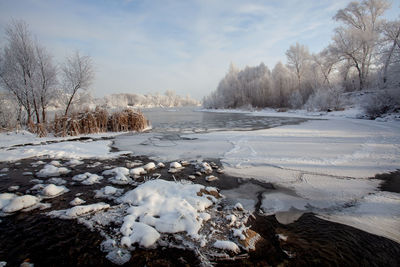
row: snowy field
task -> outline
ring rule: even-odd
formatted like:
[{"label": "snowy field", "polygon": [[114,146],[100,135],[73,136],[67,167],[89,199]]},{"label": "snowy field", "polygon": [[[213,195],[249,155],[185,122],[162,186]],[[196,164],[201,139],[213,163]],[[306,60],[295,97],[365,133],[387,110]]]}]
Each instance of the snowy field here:
[{"label": "snowy field", "polygon": [[[186,134],[172,140],[156,133],[152,133],[130,136],[119,136],[114,144],[120,149],[132,151],[135,155],[146,155],[155,160],[170,161],[178,159],[191,159],[220,158],[227,174],[239,177],[253,178],[292,190],[295,194],[281,193],[274,195],[265,194],[262,208],[265,213],[273,214],[295,210],[306,211],[313,211],[323,218],[342,223],[400,242],[400,208],[400,194],[377,191],[380,181],[371,178],[376,174],[397,170],[400,166],[400,125],[398,121],[384,122],[356,119],[357,109],[325,115],[296,113],[256,112],[249,116],[296,116],[316,119],[297,125],[289,125],[257,131],[230,131],[199,134]],[[254,201],[254,196],[250,196],[248,201]]]}]

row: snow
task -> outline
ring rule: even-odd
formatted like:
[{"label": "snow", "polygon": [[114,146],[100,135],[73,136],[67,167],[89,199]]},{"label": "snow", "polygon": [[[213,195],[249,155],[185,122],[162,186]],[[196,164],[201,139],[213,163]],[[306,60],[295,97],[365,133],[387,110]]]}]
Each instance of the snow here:
[{"label": "snow", "polygon": [[105,159],[118,157],[119,155],[128,153],[126,151],[116,152],[110,152],[110,146],[113,141],[103,140],[98,141],[89,142],[71,141],[39,145],[29,145],[18,147],[14,147],[10,150],[10,144],[5,144],[0,141],[6,147],[0,147],[0,159],[3,161],[14,161],[27,158],[44,156],[48,158],[57,159],[63,158],[68,159],[79,159],[94,158]]},{"label": "snow", "polygon": [[141,222],[154,227],[158,232],[165,233],[170,233],[185,232],[190,236],[194,238],[199,238],[198,232],[204,222],[199,213],[214,204],[204,196],[198,196],[197,194],[204,186],[196,184],[186,184],[178,183],[162,180],[151,180],[126,193],[119,200],[119,202],[133,205],[128,210],[128,218],[121,228],[121,233],[127,236],[132,226],[131,222],[135,222],[137,219]]},{"label": "snow", "polygon": [[[313,112],[299,111],[279,112],[268,110],[250,113],[246,111],[251,116],[294,117],[312,119],[297,125],[286,125],[268,129],[253,131],[226,131],[192,134],[182,134],[172,141],[167,138],[162,138],[156,133],[146,133],[133,136],[120,136],[115,141],[116,147],[130,150],[136,154],[148,156],[156,161],[197,160],[212,158],[220,158],[226,175],[244,178],[253,178],[266,183],[271,183],[280,190],[274,195],[265,192],[262,208],[269,214],[279,214],[296,211],[312,211],[323,216],[330,212],[329,218],[334,218],[334,214],[341,214],[341,221],[345,216],[349,222],[349,215],[340,213],[350,205],[363,202],[366,196],[377,193],[380,181],[369,178],[378,174],[397,170],[400,165],[400,124],[396,121],[376,121],[356,119],[362,115],[360,109],[355,108],[341,112]],[[228,198],[237,196],[247,209],[255,204],[257,198],[240,193],[228,191]],[[371,224],[379,225],[379,220],[386,226],[387,219],[393,212],[385,208],[386,216],[375,214]],[[381,234],[380,227],[371,227],[367,230],[372,233]],[[255,195],[266,190],[257,191],[255,187],[248,195]],[[366,215],[357,218],[368,224]],[[400,201],[396,203],[400,206]]]},{"label": "snow", "polygon": [[45,186],[42,191],[42,194],[47,197],[54,197],[69,191],[65,186],[57,186],[53,184],[48,184],[50,185]]},{"label": "snow", "polygon": [[231,251],[235,253],[239,253],[240,251],[239,247],[233,242],[232,241],[222,240],[218,240],[212,245],[216,248],[223,249],[223,250],[227,250]]},{"label": "snow", "polygon": [[[17,211],[31,207],[39,203],[39,199],[37,197],[30,195],[24,195],[22,196],[17,196],[11,199],[10,200],[4,207],[3,205],[2,211],[8,213],[16,212]],[[9,197],[11,196],[5,196],[7,197],[5,198]]]},{"label": "snow", "polygon": [[180,163],[176,162],[171,162],[170,164],[170,168],[176,168],[174,169],[182,168],[182,165]]},{"label": "snow", "polygon": [[154,170],[156,167],[155,163],[151,162],[143,166],[143,169],[148,172],[149,171]]},{"label": "snow", "polygon": [[99,190],[95,190],[95,198],[102,198],[113,199],[118,196],[121,196],[124,191],[124,189],[119,189],[112,186],[105,186]]},{"label": "snow", "polygon": [[99,202],[101,203],[97,203],[88,205],[80,205],[64,210],[57,210],[49,212],[48,215],[52,217],[56,217],[64,219],[73,219],[84,215],[102,210],[107,209],[111,206],[110,205],[105,203]]},{"label": "snow", "polygon": [[143,174],[146,174],[147,173],[143,167],[139,167],[131,169],[129,173],[134,176],[139,176]]},{"label": "snow", "polygon": [[70,172],[70,170],[64,167],[59,167],[55,166],[52,164],[46,164],[43,169],[36,173],[37,176],[42,178],[45,177],[59,176],[63,174],[66,174]]},{"label": "snow", "polygon": [[73,199],[69,204],[73,206],[75,206],[80,205],[86,203],[86,201],[78,197],[77,197]]},{"label": "snow", "polygon": [[131,221],[131,217],[127,216],[124,220],[124,223],[126,231],[123,238],[121,240],[121,244],[124,246],[130,247],[132,244],[137,243],[141,246],[147,248],[152,246],[159,239],[160,235],[154,228],[143,223]]},{"label": "snow", "polygon": [[124,167],[117,167],[112,169],[104,171],[103,171],[102,175],[116,175],[113,177],[109,178],[109,181],[114,184],[118,184],[123,185],[128,184],[133,181],[131,180],[133,179],[129,178],[129,169],[128,169]]}]

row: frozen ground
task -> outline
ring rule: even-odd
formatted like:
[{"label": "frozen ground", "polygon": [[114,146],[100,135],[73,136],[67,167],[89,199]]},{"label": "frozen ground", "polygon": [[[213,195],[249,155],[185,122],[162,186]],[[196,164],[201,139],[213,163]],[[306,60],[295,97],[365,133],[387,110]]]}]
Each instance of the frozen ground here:
[{"label": "frozen ground", "polygon": [[[287,125],[269,129],[253,131],[231,131],[194,134],[171,134],[149,133],[131,136],[122,136],[117,138],[115,144],[120,149],[129,150],[138,155],[146,155],[156,160],[169,161],[180,159],[220,158],[227,174],[239,177],[252,178],[272,183],[283,188],[291,189],[293,196],[283,193],[274,196],[273,201],[265,193],[262,208],[268,213],[286,212],[294,210],[313,211],[330,220],[344,223],[400,242],[400,235],[392,233],[400,233],[400,213],[391,208],[394,205],[400,206],[399,194],[394,193],[389,197],[378,192],[379,180],[369,179],[376,174],[395,170],[400,168],[400,125],[398,121],[384,122],[355,119],[359,111],[351,110],[346,112],[322,114],[280,113],[266,111],[253,113],[248,116],[291,116],[315,118],[299,125]],[[250,196],[246,203],[254,203],[254,196]]]}]

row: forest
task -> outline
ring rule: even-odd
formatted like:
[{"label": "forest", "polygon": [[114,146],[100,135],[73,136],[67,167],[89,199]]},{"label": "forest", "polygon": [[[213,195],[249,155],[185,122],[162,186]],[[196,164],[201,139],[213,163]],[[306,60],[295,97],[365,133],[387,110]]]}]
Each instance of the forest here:
[{"label": "forest", "polygon": [[289,47],[286,52],[287,65],[279,61],[271,71],[263,62],[257,66],[248,66],[240,70],[231,63],[228,72],[220,82],[216,90],[202,100],[205,108],[232,108],[253,107],[290,108],[294,109],[303,108],[310,110],[337,110],[342,108],[343,99],[351,93],[368,92],[368,98],[363,100],[362,106],[372,118],[386,112],[396,111],[400,105],[400,20],[388,21],[381,19],[386,10],[390,8],[390,3],[385,0],[365,0],[361,2],[351,2],[345,8],[338,10],[332,19],[339,22],[341,26],[337,27],[332,34],[332,41],[328,46],[318,53],[310,53],[307,46],[297,43]]}]

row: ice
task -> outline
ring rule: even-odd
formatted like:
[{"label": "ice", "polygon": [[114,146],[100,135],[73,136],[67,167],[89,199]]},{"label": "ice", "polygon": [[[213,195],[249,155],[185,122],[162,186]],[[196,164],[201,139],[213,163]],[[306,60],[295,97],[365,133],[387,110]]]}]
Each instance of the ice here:
[{"label": "ice", "polygon": [[45,177],[59,176],[63,174],[66,174],[70,172],[71,171],[64,167],[57,167],[51,164],[46,164],[43,169],[36,173],[37,176],[42,178]]},{"label": "ice", "polygon": [[55,177],[48,179],[47,182],[50,183],[58,185],[63,185],[67,183],[64,179],[60,178],[53,178]]},{"label": "ice", "polygon": [[135,221],[132,217],[126,216],[124,220],[123,226],[125,231],[123,233],[124,237],[121,240],[121,244],[124,246],[130,247],[132,244],[137,243],[141,246],[148,248],[152,246],[159,239],[160,235],[154,228],[146,224]]},{"label": "ice", "polygon": [[99,189],[101,190],[95,190],[95,198],[104,198],[113,199],[116,197],[121,196],[124,191],[123,189],[119,189],[112,186],[104,186],[106,187]]},{"label": "ice", "polygon": [[86,203],[86,201],[78,197],[77,197],[73,199],[69,204],[73,206],[75,206],[80,205]]},{"label": "ice", "polygon": [[19,186],[10,186],[8,189],[8,191],[12,192],[16,191],[21,187]]},{"label": "ice", "polygon": [[17,211],[31,207],[39,203],[39,199],[37,197],[30,195],[24,195],[22,196],[17,196],[11,199],[11,201],[6,205],[2,208],[2,211],[8,213],[16,212]]},{"label": "ice", "polygon": [[72,167],[73,167],[75,166],[84,164],[84,162],[80,160],[77,159],[73,159],[69,161],[65,164]]},{"label": "ice", "polygon": [[227,250],[231,251],[235,253],[239,253],[240,251],[239,247],[233,242],[232,241],[222,240],[218,240],[212,245],[216,248],[223,249],[223,250]]},{"label": "ice", "polygon": [[54,197],[62,194],[69,191],[65,186],[57,186],[53,184],[48,184],[50,185],[45,186],[42,191],[42,194],[47,197]]},{"label": "ice", "polygon": [[263,196],[262,203],[261,207],[266,215],[274,214],[278,212],[294,210],[307,210],[306,206],[308,205],[308,201],[299,197],[294,196],[279,192],[272,193],[264,193]]},{"label": "ice", "polygon": [[386,237],[400,243],[400,194],[383,191],[367,195],[358,201],[355,205],[340,211],[334,211],[320,214],[319,217],[332,221],[352,226],[367,232]]},{"label": "ice", "polygon": [[[134,221],[137,219],[141,222],[155,227],[156,230],[162,233],[171,233],[184,232],[197,239],[199,230],[202,225],[203,221],[198,214],[214,204],[204,196],[198,196],[197,194],[204,186],[196,184],[185,184],[172,182],[158,179],[149,181],[126,193],[118,201],[132,205],[128,210],[129,221]],[[129,232],[130,224],[121,226],[121,232],[125,234]]]},{"label": "ice", "polygon": [[12,193],[3,193],[1,194],[0,195],[0,210],[4,208],[3,207],[7,206],[11,201],[13,199],[17,196],[16,195]]},{"label": "ice", "polygon": [[52,217],[56,217],[64,219],[73,219],[84,215],[106,209],[108,209],[111,205],[101,202],[97,203],[88,205],[80,205],[64,210],[58,210],[49,212],[48,215]]}]

